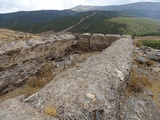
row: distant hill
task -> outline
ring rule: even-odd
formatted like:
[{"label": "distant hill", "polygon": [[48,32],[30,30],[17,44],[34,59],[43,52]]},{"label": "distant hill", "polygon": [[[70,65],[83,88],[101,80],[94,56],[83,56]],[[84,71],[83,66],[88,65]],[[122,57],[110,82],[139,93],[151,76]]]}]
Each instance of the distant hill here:
[{"label": "distant hill", "polygon": [[[70,27],[71,26],[75,26],[68,30],[74,32],[79,32],[102,33],[107,34],[105,33],[126,34],[140,34],[138,35],[147,34],[151,34],[160,35],[160,2],[138,2],[140,3],[135,3],[123,5],[107,6],[78,6],[70,10],[45,10],[37,11],[19,12],[4,14],[0,14],[0,28],[7,28],[15,30],[33,33],[37,33],[44,32],[52,30],[56,32],[58,32]],[[95,13],[93,16],[89,16],[94,13],[96,10],[96,15]],[[87,19],[83,19],[86,18],[87,17]],[[78,24],[75,23],[80,23]]]},{"label": "distant hill", "polygon": [[[136,17],[125,15],[119,12],[113,11],[98,11],[95,15],[90,17],[71,29],[70,32],[81,33],[87,32],[94,33],[102,33],[107,34],[105,33],[118,34],[135,34],[140,35],[152,33],[159,33],[160,31],[160,20],[153,19],[149,18],[141,17]],[[34,33],[43,32],[47,31],[52,30],[56,32],[60,31],[76,23],[86,16],[96,11],[87,11],[89,12],[84,12],[77,14],[74,16],[60,18],[47,22],[35,25],[32,27]]]},{"label": "distant hill", "polygon": [[[52,20],[48,21],[43,23],[35,24],[31,27],[32,31],[32,33],[38,33],[47,31],[52,30],[56,32],[58,32],[67,28],[70,27],[70,26],[75,24],[85,17],[93,13],[94,12],[96,11],[86,11],[88,12],[77,13],[76,15],[70,16],[62,17]],[[15,28],[18,30],[22,30],[23,32],[23,26],[22,28],[18,29],[20,28]]]},{"label": "distant hill", "polygon": [[160,2],[137,2],[139,3],[135,3],[122,5],[104,6],[84,6],[80,5],[73,8],[71,10],[79,12],[85,11],[98,10],[114,11],[118,11],[123,13],[132,15],[142,17],[148,17],[158,19],[160,19]]},{"label": "distant hill", "polygon": [[123,31],[126,34],[139,34],[139,35],[152,33],[156,33],[160,32],[160,20],[153,19],[149,18],[141,17],[125,17],[119,16],[121,17],[116,17],[105,21],[107,22],[105,23],[109,22],[121,24],[125,25],[125,29],[124,27],[119,27],[119,29]]},{"label": "distant hill", "polygon": [[51,20],[57,18],[65,16],[71,16],[76,14],[77,13],[71,10],[60,10],[62,11],[56,10],[42,10],[40,11],[25,11],[12,13],[4,14],[0,14],[0,28],[11,28],[23,25],[24,26],[28,26],[39,23]]}]

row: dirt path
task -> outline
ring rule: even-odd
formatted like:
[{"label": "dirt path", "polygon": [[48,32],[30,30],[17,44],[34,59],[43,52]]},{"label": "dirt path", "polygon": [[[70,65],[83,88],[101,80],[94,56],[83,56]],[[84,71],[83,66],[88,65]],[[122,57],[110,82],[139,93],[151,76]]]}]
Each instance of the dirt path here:
[{"label": "dirt path", "polygon": [[74,27],[80,24],[85,20],[94,15],[97,14],[98,11],[95,12],[83,18],[77,23],[61,31],[60,32],[60,33],[64,33],[69,31],[70,30]]}]

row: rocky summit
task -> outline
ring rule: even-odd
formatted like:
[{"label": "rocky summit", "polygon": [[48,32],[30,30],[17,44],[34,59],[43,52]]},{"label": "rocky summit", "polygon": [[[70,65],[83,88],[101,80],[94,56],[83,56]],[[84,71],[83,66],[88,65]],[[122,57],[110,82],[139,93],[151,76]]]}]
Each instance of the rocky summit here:
[{"label": "rocky summit", "polygon": [[[131,36],[126,35],[100,34],[83,33],[83,34],[76,36],[70,34],[66,34],[42,36],[31,36],[24,39],[15,40],[11,41],[1,40],[0,45],[0,93],[1,97],[0,102],[0,119],[3,120],[143,120],[141,119],[150,120],[159,120],[160,118],[159,93],[153,92],[153,88],[149,85],[144,86],[142,91],[139,87],[133,86],[138,84],[132,82],[133,71],[140,71],[139,74],[156,74],[158,79],[158,72],[160,72],[160,67],[158,63],[159,59],[159,51],[154,50],[144,47],[139,48],[134,46]],[[154,66],[147,61],[154,60],[155,62]],[[153,77],[153,80],[147,82],[154,85],[155,82]],[[144,68],[148,63],[151,69],[145,69]],[[149,57],[144,57],[144,54]]]}]

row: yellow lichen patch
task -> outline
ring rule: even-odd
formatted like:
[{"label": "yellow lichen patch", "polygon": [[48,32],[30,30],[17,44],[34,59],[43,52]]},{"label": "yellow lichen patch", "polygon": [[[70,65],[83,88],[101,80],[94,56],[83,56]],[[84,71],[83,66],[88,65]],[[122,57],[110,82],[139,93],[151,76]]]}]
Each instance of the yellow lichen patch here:
[{"label": "yellow lichen patch", "polygon": [[56,107],[48,103],[47,103],[44,108],[44,113],[50,116],[56,117],[57,115],[57,111]]}]

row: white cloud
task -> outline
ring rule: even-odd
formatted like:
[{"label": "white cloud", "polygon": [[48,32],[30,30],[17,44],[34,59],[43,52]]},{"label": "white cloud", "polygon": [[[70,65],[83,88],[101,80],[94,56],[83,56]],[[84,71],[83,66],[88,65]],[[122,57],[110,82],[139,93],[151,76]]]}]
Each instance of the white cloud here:
[{"label": "white cloud", "polygon": [[[136,2],[140,2],[145,1],[147,0],[127,0],[127,3],[126,0],[0,0],[0,13],[12,12],[17,11],[22,11],[33,10],[50,9],[55,10],[53,9],[58,9],[58,10],[71,8],[78,5],[104,5],[102,6],[109,5],[115,5],[131,3]],[[152,1],[159,2],[159,0],[149,0]]]}]

